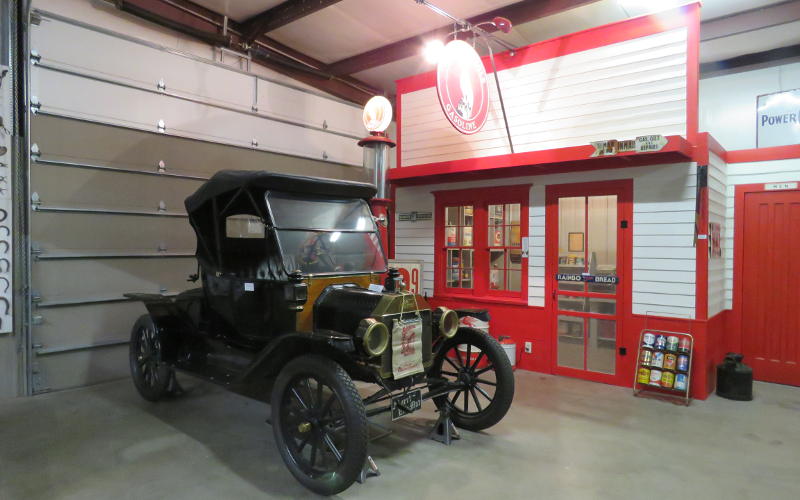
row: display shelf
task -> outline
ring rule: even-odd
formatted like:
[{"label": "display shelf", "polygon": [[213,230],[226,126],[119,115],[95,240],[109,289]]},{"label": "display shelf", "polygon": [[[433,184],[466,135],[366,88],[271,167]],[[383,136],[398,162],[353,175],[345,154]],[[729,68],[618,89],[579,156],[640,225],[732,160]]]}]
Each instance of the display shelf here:
[{"label": "display shelf", "polygon": [[[672,400],[688,406],[690,402],[692,358],[694,345],[693,337],[690,333],[659,330],[646,328],[641,331],[634,378],[633,390],[634,396],[641,396],[648,395]],[[684,356],[688,357],[686,370],[655,365],[643,360],[643,354],[648,354],[647,358],[657,353],[664,355]],[[659,372],[658,384],[650,384],[654,371]],[[677,388],[673,385],[678,381],[678,377],[685,377],[682,380],[683,388]],[[672,348],[666,348],[671,339]],[[667,374],[670,376],[665,378],[663,374]],[[662,385],[665,381],[668,385]]]}]

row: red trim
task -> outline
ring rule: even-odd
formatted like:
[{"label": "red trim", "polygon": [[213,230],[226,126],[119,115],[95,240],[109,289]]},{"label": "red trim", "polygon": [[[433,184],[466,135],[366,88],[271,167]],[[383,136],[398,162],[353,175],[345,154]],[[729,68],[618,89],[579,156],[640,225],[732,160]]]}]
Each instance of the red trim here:
[{"label": "red trim", "polygon": [[[639,334],[628,331],[626,318],[630,316],[632,297],[631,283],[632,275],[633,191],[633,179],[624,179],[599,182],[552,185],[546,186],[545,253],[545,308],[549,322],[547,328],[553,351],[550,357],[551,372],[594,381],[624,385],[629,385],[633,377],[631,370],[635,369],[636,347]],[[617,314],[613,317],[617,322],[617,347],[628,347],[629,352],[627,356],[616,355],[616,375],[610,375],[561,367],[557,366],[557,317],[558,313],[554,298],[555,286],[554,277],[558,270],[558,239],[559,235],[558,198],[566,196],[590,196],[599,194],[616,194],[618,199],[617,228],[622,220],[628,220],[628,229],[618,229],[618,241],[617,245],[620,280],[617,296]],[[610,318],[589,313],[581,314],[575,313],[580,316]]]},{"label": "red trim", "polygon": [[361,139],[357,144],[363,148],[366,144],[375,143],[385,143],[389,145],[389,147],[395,147],[396,143],[388,137],[380,135],[371,135]]},{"label": "red trim", "polygon": [[[709,206],[708,199],[708,186],[700,189],[700,209],[698,235],[705,235],[705,239],[697,239],[696,244],[696,273],[695,296],[695,318],[699,320],[703,320],[707,319],[708,313],[708,267],[709,263],[708,248],[708,210]],[[705,155],[708,156],[707,149]]]},{"label": "red trim", "polygon": [[[697,31],[695,41],[699,40],[699,2],[663,12],[620,21],[573,33],[569,35],[540,42],[516,49],[514,57],[508,51],[495,55],[495,63],[499,71],[588,50],[654,34],[687,25],[687,18],[697,23]],[[436,82],[436,70],[396,80],[397,95],[435,86]],[[487,56],[482,58],[488,74],[492,72],[491,60]]]},{"label": "red trim", "polygon": [[[667,136],[668,143],[661,151],[649,153],[621,153],[615,156],[591,157],[595,147],[588,145],[493,156],[449,161],[389,169],[388,178],[393,182],[403,184],[412,179],[418,180],[426,177],[425,183],[432,182],[434,177],[448,176],[453,174],[470,173],[470,179],[475,180],[474,174],[478,171],[485,171],[503,169],[503,175],[515,176],[541,173],[542,167],[557,166],[559,172],[577,169],[611,168],[661,163],[688,161],[692,159],[694,152],[693,146],[681,136]],[[500,172],[490,173],[491,178],[496,178]]]},{"label": "red trim", "polygon": [[[488,204],[501,203],[520,203],[520,238],[528,237],[528,207],[531,184],[518,184],[507,186],[492,186],[490,190],[483,188],[464,189],[433,192],[435,199],[434,230],[434,296],[439,297],[450,297],[464,300],[477,299],[501,303],[523,305],[527,304],[528,282],[528,261],[522,262],[520,292],[494,291],[488,289],[489,273],[483,271],[488,270],[488,252],[481,249],[488,249],[488,219],[486,208]],[[446,288],[446,257],[444,211],[445,206],[450,206],[469,203],[474,206],[473,225],[473,289],[462,289]]]},{"label": "red trim", "polygon": [[396,209],[396,185],[390,183],[389,188],[390,198],[388,224],[388,242],[387,259],[395,259],[396,233],[396,224],[397,220]]},{"label": "red trim", "polygon": [[687,48],[687,98],[686,102],[687,108],[686,137],[689,142],[695,144],[698,138],[699,120],[699,55],[700,33],[700,3],[685,6],[685,15],[688,19]]},{"label": "red trim", "polygon": [[729,163],[756,162],[763,161],[769,161],[800,158],[800,145],[791,145],[787,146],[780,146],[764,148],[731,151],[727,151],[726,160]]}]

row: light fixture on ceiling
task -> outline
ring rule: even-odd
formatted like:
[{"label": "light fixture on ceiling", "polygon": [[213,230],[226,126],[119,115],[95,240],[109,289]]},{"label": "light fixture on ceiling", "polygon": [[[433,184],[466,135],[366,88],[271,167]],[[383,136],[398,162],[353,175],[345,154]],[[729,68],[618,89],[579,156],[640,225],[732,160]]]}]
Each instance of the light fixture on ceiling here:
[{"label": "light fixture on ceiling", "polygon": [[444,48],[444,43],[440,40],[429,40],[425,45],[423,49],[423,54],[427,62],[434,64],[438,63],[440,57]]},{"label": "light fixture on ceiling", "polygon": [[690,3],[689,0],[617,0],[618,3],[629,16],[649,14],[673,8],[685,4]]}]

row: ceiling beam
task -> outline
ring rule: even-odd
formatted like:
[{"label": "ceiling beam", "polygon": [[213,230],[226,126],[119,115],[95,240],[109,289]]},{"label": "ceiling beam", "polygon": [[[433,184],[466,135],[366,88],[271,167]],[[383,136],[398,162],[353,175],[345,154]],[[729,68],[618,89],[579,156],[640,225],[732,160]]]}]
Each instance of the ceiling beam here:
[{"label": "ceiling beam", "polygon": [[[443,27],[346,58],[328,65],[330,70],[335,75],[349,75],[419,54],[422,45],[429,39],[444,39],[452,30],[452,24],[448,24]],[[513,25],[518,25],[596,2],[597,0],[565,0],[533,1],[528,0],[519,2],[466,19],[473,24],[489,21],[495,17],[504,17],[510,20]],[[489,32],[496,31],[492,28],[484,29]]]},{"label": "ceiling beam", "polygon": [[244,43],[252,43],[258,36],[277,29],[330,6],[341,0],[289,0],[252,17],[241,23],[242,36]]},{"label": "ceiling beam", "polygon": [[[239,51],[243,51],[242,29],[240,24],[228,19],[228,32],[223,37],[224,16],[196,4],[189,0],[109,0],[121,10],[206,42],[212,45],[229,47]],[[361,105],[365,104],[368,99],[383,92],[352,77],[332,75],[324,63],[284,45],[261,34],[249,46],[253,46],[253,60],[273,70],[340,98]]]},{"label": "ceiling beam", "polygon": [[800,59],[800,44],[784,47],[755,53],[747,54],[719,61],[704,63],[700,65],[700,72],[702,76],[712,76],[709,74],[733,69],[777,62],[777,61],[786,62],[795,61]]},{"label": "ceiling beam", "polygon": [[760,8],[750,10],[702,22],[701,28],[701,42],[708,41],[781,25],[800,20],[800,0],[793,0]]}]

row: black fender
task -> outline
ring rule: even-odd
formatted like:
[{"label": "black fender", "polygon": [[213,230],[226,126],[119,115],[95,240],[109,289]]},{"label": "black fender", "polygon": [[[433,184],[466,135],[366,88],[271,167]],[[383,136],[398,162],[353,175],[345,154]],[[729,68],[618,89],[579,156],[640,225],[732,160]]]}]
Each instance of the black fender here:
[{"label": "black fender", "polygon": [[129,293],[125,297],[142,302],[147,310],[157,329],[162,342],[162,354],[167,362],[176,362],[181,336],[193,328],[191,320],[172,298],[157,294]]},{"label": "black fender", "polygon": [[317,354],[332,359],[339,364],[354,378],[363,377],[362,370],[355,361],[357,354],[352,336],[330,331],[312,333],[300,332],[290,332],[282,334],[273,339],[255,358],[249,367],[241,376],[240,381],[244,386],[276,377],[286,363],[299,356],[306,354]]}]

